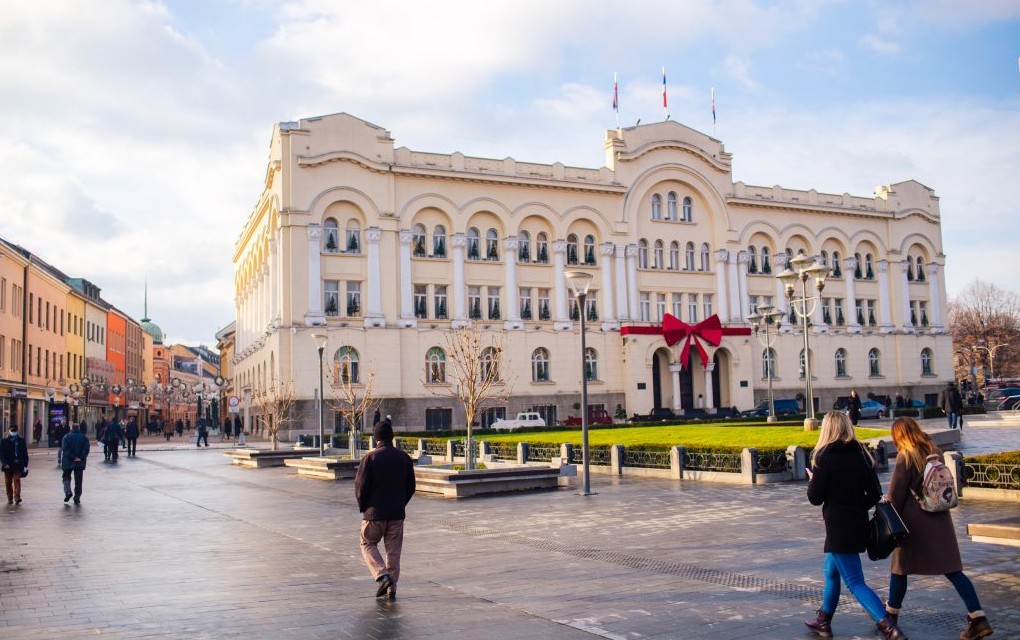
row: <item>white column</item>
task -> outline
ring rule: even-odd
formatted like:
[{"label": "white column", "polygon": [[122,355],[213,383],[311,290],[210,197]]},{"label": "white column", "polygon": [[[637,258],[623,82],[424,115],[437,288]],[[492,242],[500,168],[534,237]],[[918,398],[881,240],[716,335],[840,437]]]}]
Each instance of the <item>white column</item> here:
[{"label": "white column", "polygon": [[856,304],[857,300],[855,290],[855,272],[858,266],[858,261],[854,256],[843,260],[844,272],[844,277],[846,296],[845,307],[848,333],[861,333],[861,326],[857,321]]},{"label": "white column", "polygon": [[467,325],[466,310],[465,252],[466,248],[466,237],[464,233],[456,233],[452,235],[450,243],[453,262],[453,285],[450,294],[453,316],[451,324],[451,328],[459,328]]},{"label": "white column", "polygon": [[909,286],[910,282],[907,275],[912,265],[908,259],[900,262],[901,272],[901,290],[902,292],[901,301],[903,316],[901,326],[902,330],[906,333],[913,333],[915,330],[911,322],[911,306]]},{"label": "white column", "polygon": [[888,273],[889,262],[886,260],[878,260],[877,265],[879,292],[879,311],[881,316],[880,325],[880,331],[883,333],[890,333],[893,329],[890,301],[890,285]]},{"label": "white column", "polygon": [[941,290],[939,282],[940,264],[933,262],[927,265],[929,288],[929,301],[931,313],[931,327],[933,332],[940,333],[943,331],[941,312]]},{"label": "white column", "polygon": [[622,322],[631,319],[628,310],[628,291],[626,261],[625,257],[626,251],[626,245],[615,245],[615,284],[616,282],[615,300],[617,312],[617,316]]},{"label": "white column", "polygon": [[270,238],[268,242],[269,246],[269,260],[270,270],[269,274],[270,282],[270,320],[275,323],[278,323],[280,316],[280,283],[282,270],[280,269],[279,254],[276,238]]},{"label": "white column", "polygon": [[[788,333],[792,331],[792,327],[789,322],[790,301],[787,299],[784,286],[781,280],[774,278],[776,287],[775,306],[778,308],[782,308],[786,311],[781,318],[777,331]],[[784,252],[777,252],[771,257],[774,265],[774,276],[783,272],[788,267],[789,256]]]},{"label": "white column", "polygon": [[386,321],[381,306],[381,284],[380,243],[383,231],[378,227],[368,227],[365,233],[366,238],[368,267],[367,272],[367,312],[364,323],[365,327],[385,327]]},{"label": "white column", "polygon": [[400,325],[406,327],[412,327],[417,325],[414,307],[411,254],[412,250],[413,231],[406,229],[398,231],[400,275]]},{"label": "white column", "polygon": [[[321,270],[321,247],[322,227],[317,224],[311,224],[307,227],[308,253],[308,308],[305,317],[305,326],[313,326],[325,324],[325,316],[323,310],[323,300]],[[249,296],[249,306],[252,300]]]},{"label": "white column", "polygon": [[522,329],[523,325],[520,321],[520,293],[518,289],[517,274],[517,263],[519,244],[518,236],[509,236],[504,241],[505,288],[506,292],[504,297],[506,313],[505,329]]},{"label": "white column", "polygon": [[569,330],[571,326],[568,303],[567,288],[564,275],[565,267],[567,244],[565,240],[554,240],[553,245],[554,279],[554,328],[558,330]]},{"label": "white column", "polygon": [[714,391],[712,381],[712,374],[716,366],[714,362],[709,362],[705,368],[704,374],[705,394],[705,410],[709,412],[714,412]]},{"label": "white column", "polygon": [[637,281],[637,264],[638,248],[636,244],[630,244],[626,246],[627,269],[627,285],[628,307],[628,316],[632,321],[640,319],[639,304],[639,295]]},{"label": "white column", "polygon": [[737,258],[738,280],[739,291],[738,294],[740,305],[740,316],[734,319],[742,322],[750,313],[750,304],[747,279],[747,267],[750,256],[746,250],[738,251]]},{"label": "white column", "polygon": [[611,265],[611,259],[615,253],[615,244],[607,242],[599,245],[599,266],[602,277],[602,326],[604,330],[618,327],[619,323],[615,321],[614,292],[614,280]]},{"label": "white column", "polygon": [[729,251],[725,249],[720,249],[715,252],[716,266],[716,297],[718,308],[717,313],[721,319],[725,320],[729,318],[729,313],[727,283],[727,277],[726,273],[729,257]]},{"label": "white column", "polygon": [[682,398],[680,377],[682,370],[682,365],[679,363],[673,363],[668,366],[671,374],[673,393],[673,411],[678,414],[682,413]]},{"label": "white column", "polygon": [[741,308],[740,297],[740,291],[738,271],[739,266],[737,262],[738,256],[737,252],[730,252],[728,258],[728,282],[730,321],[739,321],[743,320],[739,316]]}]

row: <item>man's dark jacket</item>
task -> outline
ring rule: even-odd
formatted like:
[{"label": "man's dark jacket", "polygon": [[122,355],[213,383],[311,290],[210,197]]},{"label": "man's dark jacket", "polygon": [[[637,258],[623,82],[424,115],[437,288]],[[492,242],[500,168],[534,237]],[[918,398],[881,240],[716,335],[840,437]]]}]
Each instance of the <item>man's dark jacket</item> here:
[{"label": "man's dark jacket", "polygon": [[12,439],[9,435],[5,435],[0,442],[0,461],[4,470],[13,470],[20,471],[28,467],[28,449],[25,439],[19,434]]},{"label": "man's dark jacket", "polygon": [[355,479],[355,494],[364,520],[401,520],[405,518],[405,508],[415,491],[415,480],[412,460],[404,451],[394,448],[391,443],[384,442],[370,452],[361,460]]},{"label": "man's dark jacket", "polygon": [[87,458],[90,448],[90,443],[88,437],[79,430],[73,430],[63,437],[61,445],[62,450],[61,457],[61,469],[66,470],[80,469],[85,470]]}]

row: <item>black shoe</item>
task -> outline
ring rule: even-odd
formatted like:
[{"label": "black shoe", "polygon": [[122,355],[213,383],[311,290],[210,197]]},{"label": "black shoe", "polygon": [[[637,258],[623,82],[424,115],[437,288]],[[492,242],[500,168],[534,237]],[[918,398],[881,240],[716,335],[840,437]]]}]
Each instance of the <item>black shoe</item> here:
[{"label": "black shoe", "polygon": [[79,505],[80,503],[80,498],[74,498],[74,500],[73,501],[75,505]]},{"label": "black shoe", "polygon": [[379,584],[376,594],[376,598],[383,597],[390,590],[393,588],[394,584],[392,578],[388,574],[384,574],[376,580]]},{"label": "black shoe", "polygon": [[64,502],[67,503],[72,498],[72,494],[70,493],[65,493]]},{"label": "black shoe", "polygon": [[18,504],[22,503],[22,499],[19,497],[15,499],[16,504]]}]

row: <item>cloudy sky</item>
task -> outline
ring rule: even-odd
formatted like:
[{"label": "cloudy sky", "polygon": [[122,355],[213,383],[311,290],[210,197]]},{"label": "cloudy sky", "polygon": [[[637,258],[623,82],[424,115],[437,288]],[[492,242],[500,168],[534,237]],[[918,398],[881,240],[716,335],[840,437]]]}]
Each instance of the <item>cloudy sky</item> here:
[{"label": "cloudy sky", "polygon": [[214,333],[233,319],[231,255],[242,224],[260,193],[273,123],[344,111],[391,130],[398,147],[592,167],[603,165],[603,131],[617,124],[611,107],[614,71],[619,74],[621,126],[661,120],[661,67],[667,67],[670,117],[711,135],[710,91],[716,88],[717,136],[732,154],[735,181],[867,196],[879,185],[915,178],[940,195],[949,294],[952,298],[977,277],[1020,292],[1015,244],[1020,236],[1020,4],[1014,0],[646,0],[627,3],[586,0],[443,1],[231,0],[131,1],[7,0],[0,18],[0,234],[69,273],[99,284],[106,299],[138,319],[143,313],[143,286],[147,279],[149,314],[173,341],[214,344]]}]

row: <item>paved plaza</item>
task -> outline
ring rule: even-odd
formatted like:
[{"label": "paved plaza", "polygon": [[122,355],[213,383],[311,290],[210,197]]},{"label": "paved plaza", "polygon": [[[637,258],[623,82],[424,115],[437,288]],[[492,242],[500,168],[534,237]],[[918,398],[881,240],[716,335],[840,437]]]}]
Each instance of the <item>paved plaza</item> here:
[{"label": "paved plaza", "polygon": [[[103,464],[101,452],[93,447],[81,506],[64,505],[54,450],[35,450],[21,505],[0,507],[4,549],[0,561],[0,638],[35,639],[126,638],[407,639],[665,639],[808,638],[802,623],[820,604],[823,529],[820,510],[807,504],[803,483],[745,486],[594,475],[595,496],[579,497],[577,478],[570,489],[456,501],[418,495],[410,504],[398,601],[380,603],[358,553],[358,514],[351,481],[326,482],[300,478],[286,468],[254,470],[230,466],[220,443],[201,449],[175,438],[170,445],[147,439],[135,459],[122,456],[116,465]],[[965,534],[966,522],[991,520],[1018,513],[1017,503],[965,501],[953,512],[967,571],[975,583],[999,639],[1020,639],[1020,565],[1017,548],[971,542]],[[965,622],[962,603],[943,577],[912,577],[901,623],[913,640],[956,639]],[[1020,448],[1020,427],[969,424],[961,447],[966,453]],[[845,595],[833,623],[837,638],[874,638],[872,623]],[[864,561],[868,582],[886,595],[888,563]]]}]

